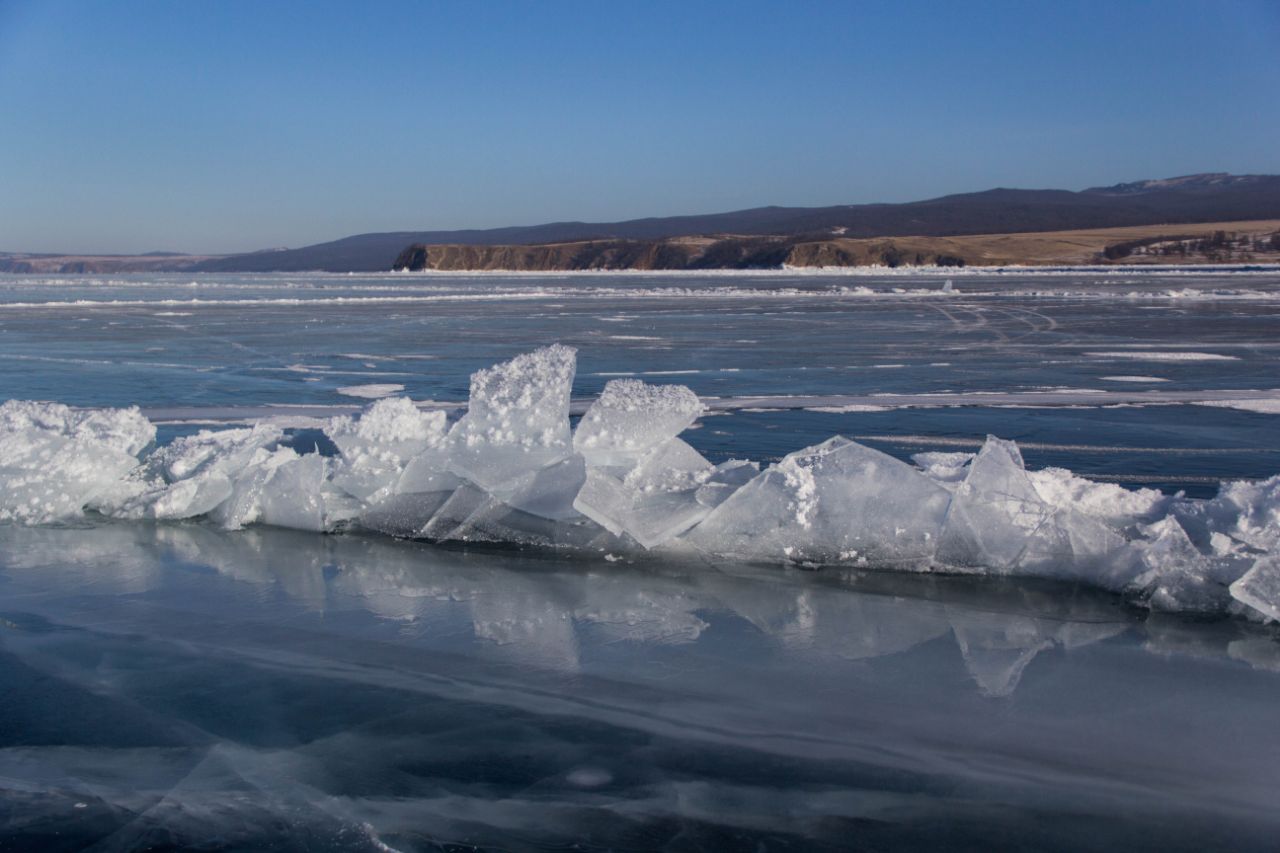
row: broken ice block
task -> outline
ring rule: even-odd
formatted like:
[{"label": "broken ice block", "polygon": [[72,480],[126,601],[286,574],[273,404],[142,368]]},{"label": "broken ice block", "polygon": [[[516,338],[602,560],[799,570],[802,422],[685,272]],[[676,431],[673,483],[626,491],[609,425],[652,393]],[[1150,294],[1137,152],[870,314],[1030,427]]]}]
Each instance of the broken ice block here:
[{"label": "broken ice block", "polygon": [[142,488],[139,483],[126,481],[126,476],[138,466],[137,453],[154,440],[155,428],[137,409],[97,410],[74,410],[62,404],[12,401],[0,405],[0,520],[32,524],[46,523],[78,515],[86,508],[97,508],[125,501]]},{"label": "broken ice block", "polygon": [[347,493],[364,501],[376,502],[395,489],[408,462],[441,445],[445,437],[445,414],[439,411],[421,412],[408,398],[388,398],[375,402],[357,419],[345,416],[331,419],[324,431],[340,451],[332,475],[333,484]]},{"label": "broken ice block", "polygon": [[646,453],[656,446],[676,437],[693,423],[703,411],[703,404],[688,387],[676,385],[654,385],[633,379],[619,379],[608,382],[599,398],[593,402],[579,422],[573,437],[574,449],[583,455],[590,467],[632,467]]},{"label": "broken ice block", "polygon": [[1280,559],[1273,555],[1257,558],[1251,569],[1229,586],[1230,595],[1236,600],[1250,607],[1272,620],[1280,621]]},{"label": "broken ice block", "polygon": [[981,451],[969,465],[966,477],[956,490],[939,545],[938,556],[944,563],[1006,571],[1039,560],[1070,559],[1072,554],[1067,535],[1054,523],[1055,510],[1041,499],[1026,473],[1021,455],[1014,443],[989,436]]},{"label": "broken ice block", "polygon": [[263,462],[267,455],[264,449],[273,446],[283,437],[283,432],[275,426],[259,425],[252,428],[215,431],[202,430],[196,435],[181,437],[155,452],[148,458],[145,473],[159,480],[146,497],[150,504],[150,516],[160,519],[192,518],[212,512],[233,495],[237,479],[252,476],[246,469]]},{"label": "broken ice block", "polygon": [[841,561],[877,565],[924,565],[930,560],[951,494],[913,467],[880,452],[839,436],[788,456],[736,491],[686,536],[690,542],[707,551],[744,557],[832,562]]},{"label": "broken ice block", "polygon": [[575,509],[616,535],[628,534],[645,548],[652,548],[688,530],[709,512],[710,507],[697,499],[698,492],[716,468],[690,446],[676,437],[650,448],[631,469],[622,475],[615,468],[588,468],[586,480],[573,503]]},{"label": "broken ice block", "polygon": [[556,344],[472,374],[469,409],[449,433],[449,470],[503,500],[525,484],[520,478],[565,458],[572,452],[568,415],[571,386],[575,371],[575,349]]},{"label": "broken ice block", "polygon": [[[266,524],[297,529],[319,531],[326,529],[322,491],[326,474],[326,460],[318,454],[299,455],[294,458],[285,460],[275,468],[261,488],[261,521]],[[280,453],[293,453],[283,449]]]}]

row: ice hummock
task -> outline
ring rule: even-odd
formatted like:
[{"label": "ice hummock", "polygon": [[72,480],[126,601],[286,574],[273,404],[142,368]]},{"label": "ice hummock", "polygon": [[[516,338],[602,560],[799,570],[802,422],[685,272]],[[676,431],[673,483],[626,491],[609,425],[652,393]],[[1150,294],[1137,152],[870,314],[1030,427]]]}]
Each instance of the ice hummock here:
[{"label": "ice hummock", "polygon": [[814,447],[792,453],[736,490],[690,535],[690,541],[704,550],[750,559],[782,559],[818,563],[837,562],[921,569],[929,564],[951,499],[950,492],[915,468],[881,452],[837,435]]},{"label": "ice hummock", "polygon": [[502,500],[519,495],[538,471],[566,459],[573,451],[568,415],[571,389],[576,367],[576,350],[558,344],[523,355],[472,375],[468,409],[449,434],[448,470]]},{"label": "ice hummock", "polygon": [[98,510],[127,498],[134,488],[127,476],[139,465],[137,455],[155,439],[156,429],[136,408],[112,410],[75,410],[61,404],[9,400],[0,406],[0,522],[47,523],[78,515],[87,510]]},{"label": "ice hummock", "polygon": [[714,465],[678,436],[704,412],[701,400],[686,387],[614,379],[572,429],[568,408],[577,361],[574,349],[554,344],[473,374],[468,412],[450,426],[443,411],[423,411],[406,398],[380,398],[357,417],[334,417],[324,429],[337,454],[297,453],[276,426],[201,431],[145,453],[155,440],[155,427],[136,409],[77,410],[57,403],[10,401],[0,405],[0,522],[46,525],[90,512],[112,517],[160,520],[206,518],[231,530],[256,523],[323,532],[358,527],[404,537],[512,544],[610,554],[649,550],[727,559],[1068,578],[1115,590],[1152,609],[1237,613],[1256,619],[1280,619],[1280,475],[1261,482],[1224,483],[1215,499],[1197,500],[1089,481],[1061,468],[1028,472],[1016,444],[990,436],[979,453],[925,453],[906,463],[841,436],[794,452],[764,469],[745,459]]},{"label": "ice hummock", "polygon": [[608,382],[599,398],[586,410],[574,433],[574,447],[586,464],[585,479],[574,500],[573,508],[617,537],[627,536],[646,548],[656,547],[691,528],[711,510],[708,504],[697,501],[697,491],[711,479],[717,468],[678,436],[702,414],[703,404],[691,390],[682,386],[654,385],[631,378]]}]

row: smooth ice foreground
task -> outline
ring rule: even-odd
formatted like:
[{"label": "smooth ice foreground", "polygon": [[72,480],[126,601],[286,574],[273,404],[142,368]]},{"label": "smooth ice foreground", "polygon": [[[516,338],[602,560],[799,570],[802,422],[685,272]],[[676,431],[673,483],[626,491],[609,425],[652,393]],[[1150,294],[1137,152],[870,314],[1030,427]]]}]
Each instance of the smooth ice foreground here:
[{"label": "smooth ice foreground", "polygon": [[733,460],[715,466],[677,436],[703,413],[702,402],[686,387],[614,379],[571,430],[568,405],[576,366],[576,350],[556,344],[473,374],[467,413],[450,425],[442,411],[422,412],[407,398],[379,399],[358,418],[335,417],[324,430],[339,452],[332,458],[286,447],[282,429],[268,425],[198,433],[140,455],[155,440],[155,427],[136,409],[78,411],[59,404],[10,401],[0,406],[0,521],[32,525],[60,521],[89,511],[116,518],[171,519],[206,517],[232,530],[255,523],[315,531],[362,528],[402,537],[554,547],[615,554],[650,549],[721,558],[1067,578],[1125,593],[1154,609],[1235,613],[1258,619],[1280,619],[1280,475],[1260,483],[1226,483],[1214,499],[1201,501],[1087,481],[1059,468],[1028,472],[1015,444],[991,436],[978,454],[923,453],[908,464],[840,436],[791,454],[763,471],[753,461]]}]

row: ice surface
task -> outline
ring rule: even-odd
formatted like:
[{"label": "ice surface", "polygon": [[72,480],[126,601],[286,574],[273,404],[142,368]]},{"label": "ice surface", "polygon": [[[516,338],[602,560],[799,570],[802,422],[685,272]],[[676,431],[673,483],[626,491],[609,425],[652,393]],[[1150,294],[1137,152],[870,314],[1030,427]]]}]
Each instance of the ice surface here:
[{"label": "ice surface", "polygon": [[[403,397],[377,400],[358,416],[332,418],[323,427],[337,454],[298,453],[279,426],[200,431],[150,451],[156,428],[136,409],[76,410],[60,404],[10,401],[0,406],[0,523],[48,524],[92,512],[124,519],[208,519],[229,529],[258,524],[326,532],[354,526],[403,537],[511,544],[615,555],[647,549],[710,558],[1079,579],[1120,593],[1151,609],[1239,613],[1258,620],[1280,619],[1280,475],[1264,481],[1224,483],[1213,499],[1199,500],[1091,481],[1059,467],[1028,472],[1016,444],[990,436],[978,453],[921,453],[909,464],[841,436],[790,454],[762,471],[755,462],[734,459],[715,466],[678,436],[702,414],[703,404],[687,387],[611,380],[571,433],[568,407],[576,363],[575,350],[556,344],[473,374],[469,409],[450,429],[443,411],[424,411]],[[973,651],[972,672],[992,694],[1007,690],[1036,651],[1064,641],[1034,630],[1027,637],[961,645]],[[796,612],[796,637],[804,634],[802,613]]]}]

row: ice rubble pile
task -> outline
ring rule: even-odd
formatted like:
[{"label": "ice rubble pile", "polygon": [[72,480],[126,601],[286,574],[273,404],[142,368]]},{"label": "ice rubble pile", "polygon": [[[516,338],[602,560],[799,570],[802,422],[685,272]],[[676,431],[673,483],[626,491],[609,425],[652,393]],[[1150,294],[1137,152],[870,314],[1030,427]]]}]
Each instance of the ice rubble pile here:
[{"label": "ice rubble pile", "polygon": [[1262,483],[1224,483],[1216,499],[1199,501],[1088,481],[1058,468],[1028,473],[1016,445],[991,436],[978,454],[922,453],[909,464],[839,436],[792,454],[766,469],[740,459],[714,465],[678,436],[702,414],[702,404],[689,388],[613,380],[571,430],[569,406],[576,351],[556,344],[473,374],[468,412],[450,426],[442,412],[423,412],[405,398],[379,400],[357,418],[336,417],[324,428],[338,454],[296,453],[275,426],[199,432],[139,456],[154,441],[155,429],[137,409],[79,411],[57,404],[10,401],[0,406],[0,521],[44,524],[91,511],[111,517],[169,519],[207,517],[230,529],[256,523],[319,531],[357,526],[399,536],[599,550],[658,549],[741,559],[1072,578],[1131,593],[1155,609],[1241,612],[1257,618],[1280,619],[1280,475]]}]

